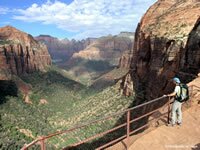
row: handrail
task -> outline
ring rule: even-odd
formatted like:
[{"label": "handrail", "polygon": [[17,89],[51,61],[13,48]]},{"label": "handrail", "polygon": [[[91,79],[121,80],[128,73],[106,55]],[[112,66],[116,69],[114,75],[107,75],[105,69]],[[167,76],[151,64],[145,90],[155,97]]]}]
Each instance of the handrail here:
[{"label": "handrail", "polygon": [[126,123],[120,125],[116,127],[115,127],[110,130],[97,134],[86,139],[76,144],[71,145],[74,147],[75,146],[81,145],[80,144],[88,142],[92,140],[93,140],[93,139],[98,137],[109,133],[116,130],[126,126],[128,124]]},{"label": "handrail", "polygon": [[163,99],[164,98],[168,97],[167,96],[163,96],[158,98],[157,98],[150,101],[146,102],[142,104],[140,104],[134,107],[128,109],[125,111],[132,111],[133,110],[141,107],[152,103]]},{"label": "handrail", "polygon": [[[88,122],[84,124],[80,125],[76,125],[75,127],[65,130],[56,132],[52,134],[47,135],[37,139],[26,145],[24,145],[24,147],[20,150],[26,150],[35,144],[39,142],[41,143],[41,150],[45,150],[45,143],[44,141],[52,137],[59,135],[66,134],[73,131],[77,129],[80,129],[93,124],[103,121],[108,120],[116,116],[118,116],[125,113],[127,114],[127,122],[117,126],[111,129],[95,135],[88,138],[72,145],[70,146],[76,146],[92,140],[102,135],[104,135],[108,133],[110,133],[120,128],[127,126],[127,133],[126,137],[125,135],[120,138],[117,138],[121,140],[122,140],[122,137],[125,138],[125,137],[129,139],[130,134],[134,133],[142,127],[139,128],[134,131],[130,131],[130,124],[134,122],[147,116],[149,116],[157,111],[162,108],[159,108],[133,119],[132,121],[130,118],[130,112],[136,109],[153,103],[159,101],[163,100],[167,98],[167,96],[163,96],[158,98],[157,98],[144,103],[122,111],[117,113],[114,113],[108,116]],[[199,88],[200,90],[200,87],[199,87],[195,85],[191,85],[192,90],[191,90],[193,93],[193,87]],[[164,106],[168,105],[169,106],[170,105],[169,101],[171,100],[169,98],[168,104],[167,102]],[[170,109],[168,106],[168,116],[169,118],[169,113]],[[109,146],[108,143],[103,146],[100,147]],[[113,141],[110,142],[112,145]],[[117,139],[114,140],[115,141],[117,141]],[[147,126],[146,124],[145,127]]]},{"label": "handrail", "polygon": [[23,148],[22,146],[22,150],[25,149],[26,149],[31,146],[37,143],[38,141],[39,143],[39,139],[35,139],[35,140],[28,144],[25,144]]}]

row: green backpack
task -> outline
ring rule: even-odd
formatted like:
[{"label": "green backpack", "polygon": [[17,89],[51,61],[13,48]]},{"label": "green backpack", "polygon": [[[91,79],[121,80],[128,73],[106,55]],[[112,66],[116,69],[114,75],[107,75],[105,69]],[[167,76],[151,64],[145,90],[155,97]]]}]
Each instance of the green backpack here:
[{"label": "green backpack", "polygon": [[177,94],[176,96],[176,100],[180,102],[184,102],[188,100],[189,100],[189,89],[187,85],[185,84],[180,84],[180,95]]}]

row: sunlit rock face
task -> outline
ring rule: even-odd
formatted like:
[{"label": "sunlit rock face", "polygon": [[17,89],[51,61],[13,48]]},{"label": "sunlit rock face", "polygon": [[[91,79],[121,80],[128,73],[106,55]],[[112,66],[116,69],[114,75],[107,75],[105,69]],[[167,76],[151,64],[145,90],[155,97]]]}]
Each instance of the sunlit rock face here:
[{"label": "sunlit rock face", "polygon": [[75,39],[70,40],[66,38],[67,39],[59,39],[55,37],[53,37],[49,35],[41,35],[34,38],[41,43],[44,43],[47,47],[50,54],[52,58],[55,62],[60,61],[66,61],[70,59],[73,54],[80,51],[84,49],[89,45],[93,43],[96,39],[97,38],[89,38],[81,40],[73,40]]},{"label": "sunlit rock face", "polygon": [[0,80],[2,80],[10,78],[12,74],[20,76],[25,73],[30,73],[36,71],[45,71],[47,66],[51,65],[51,58],[45,45],[41,44],[34,40],[32,36],[28,34],[18,30],[16,28],[9,26],[5,26],[7,27],[0,28]]},{"label": "sunlit rock face", "polygon": [[110,65],[117,66],[119,62],[119,60],[121,56],[124,52],[129,51],[132,47],[132,42],[134,37],[134,33],[128,32],[122,32],[118,35],[114,36],[107,36],[99,38],[89,45],[83,50],[77,53],[74,53],[74,54],[71,59],[75,59],[79,58],[87,60],[94,60],[98,61],[99,60],[106,61],[110,63]]}]

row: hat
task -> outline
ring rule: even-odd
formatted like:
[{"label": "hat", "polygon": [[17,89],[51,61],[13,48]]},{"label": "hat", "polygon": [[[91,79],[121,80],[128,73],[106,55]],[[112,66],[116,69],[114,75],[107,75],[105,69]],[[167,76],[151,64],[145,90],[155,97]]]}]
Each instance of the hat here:
[{"label": "hat", "polygon": [[179,78],[175,77],[174,76],[173,81],[179,84],[181,83]]}]

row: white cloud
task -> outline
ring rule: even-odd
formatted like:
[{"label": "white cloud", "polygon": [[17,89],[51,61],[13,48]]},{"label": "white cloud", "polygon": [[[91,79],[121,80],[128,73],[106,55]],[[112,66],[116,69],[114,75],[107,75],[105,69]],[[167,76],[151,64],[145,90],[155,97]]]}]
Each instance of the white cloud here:
[{"label": "white cloud", "polygon": [[4,7],[1,7],[0,5],[0,15],[3,14],[3,15],[8,13],[9,9]]},{"label": "white cloud", "polygon": [[157,0],[138,0],[140,2],[135,2],[136,0],[92,0],[94,1],[88,0],[75,0],[68,5],[62,2],[58,1],[53,2],[49,1],[41,5],[36,4],[32,4],[29,8],[25,9],[17,9],[17,15],[14,16],[14,19],[21,20],[27,22],[40,22],[44,24],[54,24],[59,28],[69,32],[76,32],[75,38],[82,39],[80,38],[93,37],[100,36],[110,34],[117,34],[121,31],[134,31],[134,29],[139,20],[138,18],[145,12],[149,5]]}]

